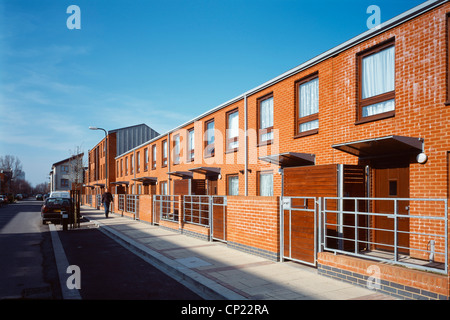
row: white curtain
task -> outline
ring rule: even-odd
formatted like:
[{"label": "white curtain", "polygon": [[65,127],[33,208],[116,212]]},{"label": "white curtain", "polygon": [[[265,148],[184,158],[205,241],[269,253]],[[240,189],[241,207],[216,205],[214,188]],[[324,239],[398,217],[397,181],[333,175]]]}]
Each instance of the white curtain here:
[{"label": "white curtain", "polygon": [[300,95],[299,99],[300,107],[299,117],[303,117],[315,114],[319,112],[319,79],[317,78],[301,85],[300,88]]},{"label": "white curtain", "polygon": [[[362,98],[365,99],[377,96],[378,95],[390,92],[395,90],[395,47],[391,47],[364,58],[362,62]],[[395,110],[395,100],[390,100],[380,103],[379,103],[363,108],[363,116],[368,116]]]},{"label": "white curtain", "polygon": [[194,150],[195,143],[195,139],[194,130],[190,130],[192,131],[189,131],[189,151]]},{"label": "white curtain", "polygon": [[260,177],[260,196],[273,196],[273,174],[261,174]]},{"label": "white curtain", "polygon": [[239,179],[237,176],[233,176],[228,178],[229,190],[229,195],[238,195],[239,193]]},{"label": "white curtain", "polygon": [[[268,128],[273,127],[273,97],[272,97],[261,102],[260,107],[260,120],[261,128],[259,129],[264,129]],[[269,133],[264,133],[261,137],[262,141],[272,140],[273,138],[273,132],[267,132]]]},{"label": "white curtain", "polygon": [[215,138],[214,133],[214,122],[211,122],[207,124],[207,143],[208,145],[214,143]]},{"label": "white curtain", "polygon": [[[239,134],[239,116],[238,112],[233,112],[235,113],[230,114],[228,120],[229,129],[228,130],[228,139],[237,138],[238,138]],[[228,148],[231,149],[238,148],[239,144],[239,141],[232,141],[231,143],[230,141]]]},{"label": "white curtain", "polygon": [[[319,78],[316,78],[301,85],[300,84],[299,93],[299,116],[300,118],[319,113]],[[319,129],[319,120],[315,120],[310,122],[300,124],[299,129],[300,132],[305,132],[310,130]]]}]

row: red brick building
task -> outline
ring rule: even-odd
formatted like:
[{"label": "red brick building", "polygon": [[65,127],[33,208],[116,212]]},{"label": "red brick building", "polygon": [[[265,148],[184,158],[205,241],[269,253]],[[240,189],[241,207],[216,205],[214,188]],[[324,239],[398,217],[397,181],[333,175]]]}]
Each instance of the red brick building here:
[{"label": "red brick building", "polygon": [[322,274],[365,285],[375,270],[381,291],[407,298],[449,299],[448,216],[450,153],[449,39],[450,5],[448,1],[431,0],[348,41],[162,135],[153,138],[116,157],[109,171],[116,179],[109,182],[115,187],[114,211],[198,237],[224,241],[230,246],[277,260],[289,259],[316,266]]}]

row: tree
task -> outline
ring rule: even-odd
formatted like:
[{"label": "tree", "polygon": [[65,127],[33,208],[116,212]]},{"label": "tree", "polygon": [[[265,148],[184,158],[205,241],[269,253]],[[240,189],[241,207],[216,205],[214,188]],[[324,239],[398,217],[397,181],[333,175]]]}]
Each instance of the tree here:
[{"label": "tree", "polygon": [[14,180],[22,176],[23,175],[22,166],[20,159],[18,157],[11,155],[6,155],[4,156],[0,156],[0,170],[11,172],[12,174],[11,178]]}]

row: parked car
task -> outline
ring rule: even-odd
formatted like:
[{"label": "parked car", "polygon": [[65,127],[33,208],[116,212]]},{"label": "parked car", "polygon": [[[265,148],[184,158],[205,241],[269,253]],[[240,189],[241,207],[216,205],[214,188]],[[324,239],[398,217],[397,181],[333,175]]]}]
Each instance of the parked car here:
[{"label": "parked car", "polygon": [[23,195],[21,194],[16,194],[15,199],[20,200],[24,199],[23,198]]},{"label": "parked car", "polygon": [[70,194],[69,192],[61,191],[54,191],[50,193],[50,198],[56,198],[60,197],[65,198],[70,198]]},{"label": "parked car", "polygon": [[36,196],[36,200],[43,200],[43,195],[41,194],[37,194]]},{"label": "parked car", "polygon": [[2,195],[0,195],[0,206],[4,205],[8,203],[9,203],[9,201],[7,197],[8,196]]},{"label": "parked car", "polygon": [[45,201],[42,207],[41,206],[41,211],[42,223],[45,224],[49,221],[58,225],[61,221],[61,212],[67,212],[71,217],[72,207],[72,201],[70,198],[62,197],[48,197]]}]

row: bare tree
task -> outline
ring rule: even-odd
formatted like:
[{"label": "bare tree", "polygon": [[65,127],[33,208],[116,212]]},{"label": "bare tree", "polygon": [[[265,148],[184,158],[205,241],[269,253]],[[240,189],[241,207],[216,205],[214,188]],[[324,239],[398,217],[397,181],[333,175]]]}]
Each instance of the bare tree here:
[{"label": "bare tree", "polygon": [[9,171],[12,173],[12,177],[10,177],[14,180],[21,176],[22,176],[23,172],[22,168],[22,164],[19,158],[15,156],[11,155],[7,155],[3,156],[0,156],[0,170]]}]

